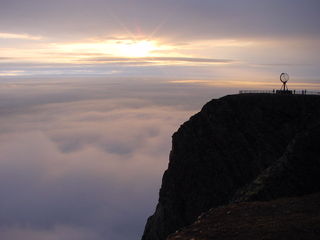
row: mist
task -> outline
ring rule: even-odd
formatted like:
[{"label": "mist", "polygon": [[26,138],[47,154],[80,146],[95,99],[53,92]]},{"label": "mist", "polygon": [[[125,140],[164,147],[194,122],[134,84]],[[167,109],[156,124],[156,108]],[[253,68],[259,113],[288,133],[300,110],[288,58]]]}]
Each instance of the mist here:
[{"label": "mist", "polygon": [[47,240],[56,239],[96,240],[105,239],[121,240],[138,239],[141,235],[147,218],[154,210],[162,175],[168,164],[168,157],[171,146],[171,136],[178,127],[200,108],[205,102],[229,91],[192,84],[179,84],[143,79],[120,79],[114,80],[101,78],[91,79],[52,79],[36,79],[2,80],[0,91],[0,122],[1,126],[0,137],[0,189],[1,193],[0,238],[4,240],[35,239]]}]

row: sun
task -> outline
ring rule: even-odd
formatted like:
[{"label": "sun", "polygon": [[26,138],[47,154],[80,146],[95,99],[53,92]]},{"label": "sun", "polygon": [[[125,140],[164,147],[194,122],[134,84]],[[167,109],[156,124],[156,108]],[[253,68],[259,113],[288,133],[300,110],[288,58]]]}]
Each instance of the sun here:
[{"label": "sun", "polygon": [[66,55],[63,59],[66,60],[68,56],[71,62],[73,58],[74,59],[85,58],[89,56],[87,55],[100,57],[103,55],[112,58],[143,58],[154,57],[156,53],[158,56],[160,51],[167,49],[166,47],[161,45],[155,40],[150,40],[120,39],[110,39],[112,40],[98,41],[80,42],[60,44],[51,44],[52,51],[59,53],[63,56]]},{"label": "sun", "polygon": [[153,51],[157,50],[157,46],[154,42],[145,40],[144,40],[139,41],[121,42],[117,43],[118,52],[117,56],[118,55],[125,57],[133,58],[137,58],[148,57],[152,55],[152,51]]}]

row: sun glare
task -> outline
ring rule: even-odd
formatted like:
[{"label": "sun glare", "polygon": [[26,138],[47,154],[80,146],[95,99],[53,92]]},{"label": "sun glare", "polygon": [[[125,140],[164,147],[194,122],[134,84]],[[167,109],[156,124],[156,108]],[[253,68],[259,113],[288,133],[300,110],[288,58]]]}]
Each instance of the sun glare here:
[{"label": "sun glare", "polygon": [[103,54],[108,55],[114,57],[139,58],[147,57],[151,57],[153,51],[161,49],[155,41],[145,40],[111,40],[107,41],[101,42],[81,43],[57,44],[53,46],[58,52],[65,53],[73,53],[81,55],[82,54]]},{"label": "sun glare", "polygon": [[156,45],[152,42],[148,41],[137,41],[139,42],[134,42],[122,44],[119,44],[118,48],[119,52],[119,55],[126,57],[147,57],[151,55],[152,51],[156,50],[157,49]]}]

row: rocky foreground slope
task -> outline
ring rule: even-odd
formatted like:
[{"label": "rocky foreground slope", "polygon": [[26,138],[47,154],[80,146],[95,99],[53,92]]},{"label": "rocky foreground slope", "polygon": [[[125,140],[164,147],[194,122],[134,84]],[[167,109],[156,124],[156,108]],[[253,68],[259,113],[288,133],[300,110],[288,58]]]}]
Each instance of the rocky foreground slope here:
[{"label": "rocky foreground slope", "polygon": [[301,197],[287,198],[264,202],[245,202],[216,208],[210,210],[190,226],[174,234],[168,236],[168,240],[207,240],[211,239],[218,240],[273,240],[285,239],[296,240],[318,240],[320,235],[320,193],[309,195]]},{"label": "rocky foreground slope", "polygon": [[196,221],[199,215],[213,208],[234,202],[253,201],[257,200],[262,201],[285,197],[301,196],[312,193],[320,192],[320,103],[320,96],[261,94],[244,94],[227,96],[207,103],[199,113],[190,118],[173,136],[172,149],[168,168],[164,174],[160,191],[159,201],[154,214],[148,219],[142,240],[164,240],[171,233]]}]

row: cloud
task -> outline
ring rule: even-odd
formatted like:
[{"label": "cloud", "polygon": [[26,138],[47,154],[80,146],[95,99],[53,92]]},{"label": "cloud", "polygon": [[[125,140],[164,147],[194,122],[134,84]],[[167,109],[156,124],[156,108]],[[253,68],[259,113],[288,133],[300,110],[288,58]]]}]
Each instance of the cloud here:
[{"label": "cloud", "polygon": [[275,0],[262,1],[246,0],[220,0],[216,1],[206,0],[201,1],[191,0],[173,2],[168,0],[158,1],[142,0],[130,1],[126,0],[122,1],[111,0],[106,2],[98,0],[86,1],[80,1],[72,0],[68,1],[58,0],[53,2],[47,1],[31,0],[27,2],[19,0],[3,0],[0,12],[0,18],[4,31],[24,32],[25,31],[36,32],[41,35],[62,36],[66,38],[77,38],[87,36],[108,36],[121,35],[144,36],[184,40],[189,39],[234,38],[281,37],[319,36],[319,1],[315,0],[302,1],[296,0],[284,0],[280,2]]},{"label": "cloud", "polygon": [[4,227],[0,229],[1,235],[1,240],[18,240],[22,239],[43,240],[87,240],[91,239],[98,240],[103,240],[96,234],[85,229],[77,228],[67,226],[56,226],[51,229],[35,229],[24,227],[18,228],[20,227],[7,228],[9,227]]},{"label": "cloud", "polygon": [[41,40],[44,38],[40,36],[35,36],[27,34],[8,33],[0,32],[0,40],[1,38],[4,39],[13,39],[30,40]]},{"label": "cloud", "polygon": [[152,63],[157,64],[163,64],[182,63],[205,63],[210,64],[225,63],[231,63],[234,61],[232,60],[228,59],[224,59],[202,58],[180,57],[153,57],[135,58],[131,58],[111,57],[107,58],[103,57],[98,57],[100,58],[89,58],[81,59],[81,61],[89,62],[108,63],[132,63],[133,61],[137,63],[142,63],[144,62],[152,64]]},{"label": "cloud", "polygon": [[171,83],[155,78],[84,78],[35,78],[2,80],[0,88],[0,194],[0,239],[9,240],[39,239],[44,240],[98,240],[107,239],[118,240],[137,239],[141,236],[146,219],[154,210],[163,171],[167,166],[172,134],[183,122],[200,109],[203,104],[212,98],[236,92],[236,90],[220,88],[216,86],[177,82]]},{"label": "cloud", "polygon": [[16,76],[25,75],[25,71],[21,70],[13,70],[9,71],[0,71],[0,77],[3,76]]},{"label": "cloud", "polygon": [[[36,0],[23,1],[19,0],[2,0],[0,14],[1,30],[6,36],[27,38],[36,38],[43,35],[43,41],[23,41],[11,39],[1,39],[2,57],[16,57],[11,62],[53,63],[63,62],[66,66],[49,69],[27,65],[28,71],[24,67],[4,70],[23,71],[25,76],[70,75],[74,76],[87,75],[104,75],[149,77],[153,73],[157,76],[167,72],[180,74],[169,76],[177,79],[183,76],[179,69],[175,71],[171,70],[178,65],[184,67],[184,76],[192,78],[214,78],[217,72],[223,77],[233,73],[239,75],[238,68],[241,63],[242,73],[263,69],[254,64],[261,63],[270,64],[267,74],[292,70],[296,76],[308,78],[319,75],[319,17],[319,1],[315,0],[302,1],[292,0],[274,1],[234,0],[200,1],[190,0],[174,2],[166,0],[160,1],[137,0],[133,1],[69,0],[44,1]],[[151,43],[151,48],[139,49],[131,48],[136,42],[139,47],[139,41]],[[283,65],[279,71],[275,63],[299,64],[294,69]],[[223,69],[215,69],[216,65],[233,65],[222,74]],[[134,57],[152,56],[155,58],[125,58],[129,56]],[[197,71],[197,67],[205,65],[209,67]],[[259,74],[265,74],[266,67]],[[9,77],[6,72],[2,77]],[[196,70],[198,75],[193,74]],[[109,58],[115,56],[120,58]]]},{"label": "cloud", "polygon": [[[108,239],[117,240],[136,239],[141,236],[147,216],[152,212],[156,200],[162,173],[167,166],[171,136],[181,123],[194,111],[194,107],[184,108],[176,101],[171,101],[179,96],[170,84],[136,82],[137,89],[129,87],[131,83],[116,82],[107,84],[104,80],[55,80],[51,79],[44,81],[26,80],[4,82],[0,89],[1,94],[0,169],[0,206],[0,238],[6,240],[13,239],[70,240],[97,240]],[[190,98],[191,94],[182,92],[181,99],[185,96]],[[172,99],[164,102],[163,94]]]}]

